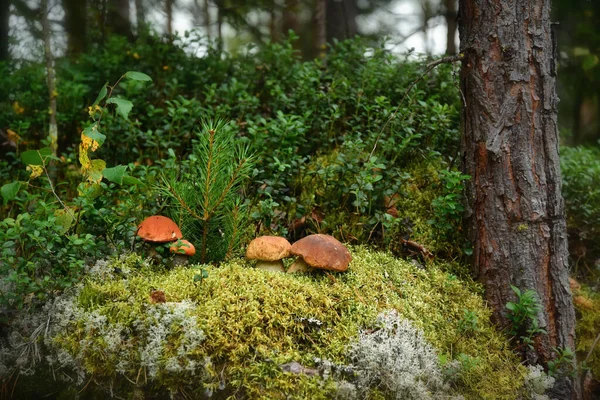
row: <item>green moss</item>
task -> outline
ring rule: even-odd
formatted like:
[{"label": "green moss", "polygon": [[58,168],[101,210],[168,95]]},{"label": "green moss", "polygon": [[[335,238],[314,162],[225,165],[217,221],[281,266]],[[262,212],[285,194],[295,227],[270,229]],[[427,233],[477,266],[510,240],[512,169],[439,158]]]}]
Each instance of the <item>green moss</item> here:
[{"label": "green moss", "polygon": [[[578,354],[578,360],[583,361],[587,357],[598,334],[600,334],[599,328],[600,326],[600,294],[591,290],[591,289],[582,285],[582,289],[578,290],[575,296],[581,296],[590,301],[575,301],[575,306],[578,313],[578,318],[576,328],[576,337],[577,343],[576,347]],[[600,379],[600,345],[596,345],[588,360],[587,365],[596,379]]]},{"label": "green moss", "polygon": [[[235,260],[218,267],[204,266],[209,276],[200,283],[194,283],[195,268],[154,271],[149,265],[132,270],[124,277],[117,275],[101,279],[90,278],[78,294],[77,303],[81,308],[107,318],[103,328],[88,329],[90,322],[81,317],[68,323],[63,331],[54,338],[54,343],[74,356],[83,352],[84,370],[97,381],[122,377],[137,384],[196,394],[207,388],[215,389],[224,383],[228,394],[256,398],[282,398],[286,393],[296,398],[331,398],[336,390],[333,380],[282,372],[278,365],[293,361],[314,368],[315,358],[326,359],[338,364],[349,364],[347,349],[360,330],[371,326],[378,313],[388,309],[395,309],[421,329],[431,344],[452,359],[463,353],[480,361],[459,379],[454,389],[468,398],[516,398],[522,385],[524,372],[504,337],[495,331],[489,320],[490,314],[482,298],[468,290],[471,286],[431,264],[428,271],[417,270],[409,263],[386,254],[359,247],[351,249],[354,257],[349,272],[332,276],[320,274],[277,274],[251,268],[242,260]],[[126,370],[119,373],[102,332],[110,326],[119,325],[122,341],[134,349],[143,334],[150,337],[143,327],[149,326],[159,311],[181,302],[186,303],[185,315],[205,336],[199,345],[189,348],[184,347],[187,329],[179,319],[170,321],[168,339],[160,350],[160,360],[174,359],[184,372],[170,373],[168,366],[158,370],[154,383],[148,378],[149,368],[142,366],[139,352],[121,353],[119,357],[129,357]],[[466,334],[458,329],[465,309],[476,313],[479,331],[475,334]],[[152,304],[149,297],[152,290],[164,290],[167,303],[160,305]],[[192,380],[186,370],[191,360],[203,366],[203,371]],[[134,254],[124,262],[139,264]],[[322,323],[311,323],[309,317]],[[83,345],[90,340],[94,345]]]}]

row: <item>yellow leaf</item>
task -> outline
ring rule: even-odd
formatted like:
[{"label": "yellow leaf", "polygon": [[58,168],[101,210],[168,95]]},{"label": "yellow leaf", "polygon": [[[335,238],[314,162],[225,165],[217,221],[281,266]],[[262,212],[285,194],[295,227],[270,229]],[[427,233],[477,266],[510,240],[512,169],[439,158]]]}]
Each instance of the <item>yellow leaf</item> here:
[{"label": "yellow leaf", "polygon": [[26,168],[26,170],[31,171],[30,178],[30,179],[34,179],[42,175],[43,171],[43,170],[42,166],[38,165],[28,165]]}]

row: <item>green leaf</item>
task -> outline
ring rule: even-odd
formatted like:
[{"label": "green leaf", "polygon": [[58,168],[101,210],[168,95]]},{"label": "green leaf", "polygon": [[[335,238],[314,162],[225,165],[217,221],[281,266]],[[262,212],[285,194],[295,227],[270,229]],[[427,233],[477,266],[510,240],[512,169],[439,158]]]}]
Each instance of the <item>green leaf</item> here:
[{"label": "green leaf", "polygon": [[135,71],[129,71],[124,74],[126,78],[138,81],[150,81],[151,83],[152,79],[149,76],[143,73]]},{"label": "green leaf", "polygon": [[122,184],[125,185],[143,185],[143,182],[139,180],[139,179],[129,175],[124,175],[123,177]]},{"label": "green leaf", "polygon": [[43,165],[46,158],[52,155],[52,152],[50,148],[44,148],[37,150],[28,150],[22,153],[21,154],[21,159],[24,164],[29,165]]},{"label": "green leaf", "polygon": [[110,168],[105,168],[102,172],[103,176],[108,180],[114,183],[121,184],[123,184],[124,177],[127,166],[121,165],[120,165]]},{"label": "green leaf", "polygon": [[63,235],[68,232],[72,225],[74,221],[73,217],[71,213],[64,209],[59,210],[55,211],[56,221],[56,225],[60,227],[60,234]]},{"label": "green leaf", "polygon": [[6,205],[8,201],[13,200],[16,196],[20,188],[21,183],[18,181],[10,183],[4,185],[0,188],[0,192],[4,202]]},{"label": "green leaf", "polygon": [[98,183],[102,180],[103,174],[103,172],[106,168],[106,163],[104,160],[98,159],[93,159],[95,160],[91,160],[91,168],[88,174],[89,176],[93,181],[94,182]]},{"label": "green leaf", "polygon": [[83,129],[83,134],[91,139],[96,141],[101,146],[104,142],[106,138],[106,136],[105,135],[100,133],[97,129],[97,124],[93,124]]},{"label": "green leaf", "polygon": [[107,90],[108,82],[106,82],[101,89],[97,97],[92,106],[95,106],[99,104],[101,100],[102,100],[106,97],[107,93]]},{"label": "green leaf", "polygon": [[125,99],[117,98],[111,98],[106,101],[106,104],[115,104],[117,113],[121,115],[124,119],[128,119],[128,115],[132,109],[134,104],[130,101]]}]

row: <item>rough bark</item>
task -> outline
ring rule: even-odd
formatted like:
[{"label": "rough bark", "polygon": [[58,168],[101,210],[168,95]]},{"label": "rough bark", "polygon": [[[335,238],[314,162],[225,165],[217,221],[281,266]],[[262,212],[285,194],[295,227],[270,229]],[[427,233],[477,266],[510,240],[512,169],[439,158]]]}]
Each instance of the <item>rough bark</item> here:
[{"label": "rough bark", "polygon": [[86,48],[87,30],[87,20],[86,16],[87,0],[63,0],[63,6],[65,13],[65,29],[67,36],[67,54],[70,56],[75,56],[84,52]]},{"label": "rough bark", "polygon": [[113,33],[128,37],[129,39],[133,39],[130,17],[130,5],[129,0],[108,0],[106,5],[107,9],[106,28],[112,33]]},{"label": "rough bark", "polygon": [[[523,291],[531,289],[537,293],[542,307],[537,316],[539,324],[548,333],[535,335],[533,350],[524,345],[521,349],[527,362],[545,365],[556,356],[551,348],[556,347],[575,349],[574,340],[575,317],[568,280],[568,254],[564,204],[561,194],[561,181],[558,148],[555,48],[550,19],[550,0],[460,0],[459,21],[461,52],[465,54],[461,74],[461,85],[466,105],[463,114],[463,164],[465,172],[473,177],[467,185],[467,223],[474,249],[473,273],[485,286],[487,300],[494,311],[493,320],[503,329],[509,325],[506,303],[517,300],[509,285],[515,285]],[[554,396],[561,399],[578,398],[578,382],[567,375],[557,379]]]},{"label": "rough bark", "polygon": [[9,27],[10,5],[10,1],[3,1],[0,5],[0,62],[9,60]]},{"label": "rough bark", "polygon": [[358,9],[355,3],[355,0],[326,0],[326,20],[327,42],[331,43],[334,39],[343,40],[353,37],[358,34],[358,29],[356,19],[358,13]]},{"label": "rough bark", "polygon": [[454,55],[457,51],[456,40],[456,34],[458,26],[457,17],[457,4],[456,0],[444,0],[444,16],[447,27],[447,35],[446,39],[447,43],[446,50],[446,54],[450,55]]}]

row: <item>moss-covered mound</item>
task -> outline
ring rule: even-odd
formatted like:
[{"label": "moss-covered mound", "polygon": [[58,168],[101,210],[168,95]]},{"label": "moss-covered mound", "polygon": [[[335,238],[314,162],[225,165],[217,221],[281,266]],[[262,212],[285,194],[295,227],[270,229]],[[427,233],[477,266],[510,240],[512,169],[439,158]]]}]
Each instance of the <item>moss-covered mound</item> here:
[{"label": "moss-covered mound", "polygon": [[[368,363],[355,358],[369,356],[364,347],[356,348],[359,339],[382,329],[375,320],[389,309],[411,324],[403,330],[410,333],[413,326],[421,332],[440,358],[433,361],[442,372],[449,395],[462,395],[468,398],[514,399],[520,396],[526,371],[511,352],[505,338],[492,327],[489,321],[490,312],[473,289],[474,284],[461,281],[432,264],[425,271],[390,255],[352,247],[353,259],[348,273],[334,275],[273,273],[255,269],[241,260],[229,262],[219,267],[206,266],[157,271],[134,254],[109,263],[101,262],[89,271],[89,279],[70,295],[64,295],[49,306],[51,322],[45,342],[50,351],[48,359],[54,368],[78,378],[81,386],[91,381],[123,394],[142,390],[147,393],[175,393],[192,398],[200,398],[212,393],[219,398],[288,398],[313,399],[351,396],[345,390],[355,382],[365,382],[354,379]],[[411,371],[372,371],[377,376],[370,380],[369,388],[358,388],[358,393],[367,393],[370,398],[391,397],[385,376],[397,376]],[[414,378],[415,385],[427,380],[426,374]],[[162,303],[160,295],[150,296],[156,290],[163,291],[166,302]],[[390,330],[392,336],[400,329],[398,324]]]}]

